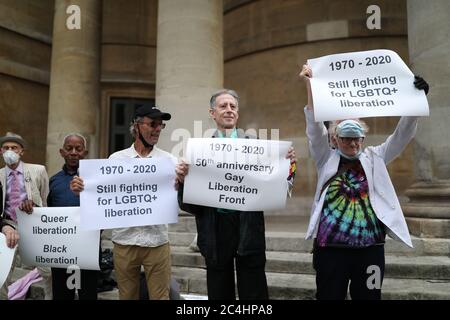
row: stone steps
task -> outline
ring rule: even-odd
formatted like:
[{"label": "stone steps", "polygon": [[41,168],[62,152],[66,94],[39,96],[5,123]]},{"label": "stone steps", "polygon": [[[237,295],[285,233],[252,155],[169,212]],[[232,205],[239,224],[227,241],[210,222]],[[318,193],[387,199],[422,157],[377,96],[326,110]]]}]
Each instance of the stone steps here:
[{"label": "stone steps", "polygon": [[[421,257],[393,256],[386,255],[386,277],[383,284],[383,299],[450,299],[450,275],[449,258],[440,256]],[[269,285],[270,296],[274,299],[313,299],[315,292],[315,278],[311,263],[311,254],[307,253],[287,252],[269,252],[267,254],[267,262],[266,269]],[[206,272],[204,268],[204,260],[199,253],[193,252],[186,247],[173,247],[172,248],[172,268],[174,278],[178,280],[182,294],[206,295]],[[30,292],[30,299],[43,299],[44,294],[41,286],[38,282],[32,286]],[[117,290],[99,293],[99,299],[106,300],[113,300],[118,299]],[[15,279],[19,278],[29,271],[16,267]]]},{"label": "stone steps", "polygon": [[[389,300],[450,300],[450,281],[438,281],[411,279],[406,279],[386,278],[383,283],[382,299]],[[310,300],[315,298],[315,276],[311,274],[295,274],[267,272],[267,276],[270,298],[280,300]],[[178,281],[183,296],[196,295],[203,299],[206,297],[206,270],[199,268],[173,267],[172,273],[174,278]],[[44,295],[42,286],[39,282],[31,286],[29,299],[38,300],[42,300]],[[99,293],[99,300],[118,300],[118,290],[115,289],[111,291]]]},{"label": "stone steps", "polygon": [[[385,279],[383,285],[382,299],[450,299],[450,239],[420,238],[412,236],[412,240],[414,248],[410,248],[403,244],[388,237],[385,244],[386,260]],[[274,232],[266,231],[267,262],[266,267],[270,297],[274,299],[315,299],[315,275],[312,267],[311,240],[305,240],[305,232]],[[169,236],[172,248],[172,266],[173,274],[181,286],[181,290],[187,294],[193,294],[206,295],[206,272],[204,268],[204,261],[200,254],[190,251],[188,247],[196,235],[195,221],[191,216],[180,217],[179,224],[169,226]],[[296,230],[291,227],[291,231]]]},{"label": "stone steps", "polygon": [[[399,255],[430,256],[450,256],[450,239],[442,238],[421,238],[413,236],[411,237],[414,248],[410,248],[400,242],[387,237],[386,240],[385,250],[386,254]],[[312,240],[305,240],[305,232],[274,232],[266,231],[266,247],[267,251],[310,252],[312,247]],[[172,246],[188,246],[195,237],[196,231],[195,219],[191,216],[179,216],[179,223],[169,225],[169,237]]]},{"label": "stone steps", "polygon": [[[450,300],[450,281],[437,281],[410,279],[404,279],[386,278],[383,283],[382,298],[388,300],[392,299],[405,300],[426,300],[430,299],[443,300]],[[293,274],[266,272],[267,276],[270,299],[297,300],[309,300],[315,298],[315,276],[310,274]],[[180,284],[181,290],[186,293],[206,295],[206,270],[198,268],[174,267],[172,272],[174,276]]]},{"label": "stone steps", "polygon": [[[383,285],[383,299],[450,299],[450,239],[420,238],[412,237],[414,248],[409,248],[401,243],[388,238],[385,245],[386,257],[385,279]],[[266,269],[269,285],[269,291],[271,299],[315,299],[315,276],[311,263],[312,257],[310,253],[312,246],[312,241],[304,239],[304,232],[268,232],[266,234],[267,260]],[[195,220],[190,216],[181,216],[178,223],[169,226],[169,237],[172,249],[172,266],[173,276],[179,281],[182,293],[186,295],[197,295],[203,298],[206,294],[206,272],[204,268],[204,260],[198,252],[192,252],[188,248],[195,236],[196,232]],[[31,287],[31,299],[43,299],[43,291],[38,282]],[[118,294],[117,290],[99,293],[99,299],[105,300],[118,299]],[[112,248],[112,242],[108,240],[108,236],[106,232],[102,236],[102,249]],[[293,231],[296,227],[288,229]]]},{"label": "stone steps", "polygon": [[[414,279],[450,280],[450,258],[442,256],[398,256],[386,255],[386,260],[385,277],[397,278]],[[312,254],[308,253],[290,252],[282,252],[268,251],[266,254],[267,259],[266,268],[266,272],[301,274],[314,274],[315,272],[312,267]],[[180,247],[172,246],[172,266],[188,267],[193,268],[205,268],[204,259],[199,253],[190,251],[187,247]]]},{"label": "stone steps", "polygon": [[[403,244],[390,238],[386,238],[385,250],[386,254],[413,256],[450,256],[450,239],[430,238],[422,238],[412,237],[414,248],[410,248]],[[266,232],[266,251],[273,251],[296,252],[302,252],[306,253],[311,252],[312,246],[312,240],[305,240],[305,233],[279,232]],[[195,236],[195,233],[180,233],[170,232],[169,235],[170,242],[172,246],[187,246],[191,243]]]},{"label": "stone steps", "polygon": [[[386,238],[385,252],[387,255],[410,256],[445,256],[450,257],[450,239],[430,238],[422,238],[412,237],[414,248],[410,248],[403,244],[390,238]],[[266,251],[297,252],[310,253],[313,245],[311,240],[305,240],[305,233],[278,232],[266,232]],[[187,232],[181,233],[169,232],[169,237],[171,246],[187,247],[194,239],[196,233]],[[110,240],[102,240],[102,248],[105,249],[113,246]]]}]

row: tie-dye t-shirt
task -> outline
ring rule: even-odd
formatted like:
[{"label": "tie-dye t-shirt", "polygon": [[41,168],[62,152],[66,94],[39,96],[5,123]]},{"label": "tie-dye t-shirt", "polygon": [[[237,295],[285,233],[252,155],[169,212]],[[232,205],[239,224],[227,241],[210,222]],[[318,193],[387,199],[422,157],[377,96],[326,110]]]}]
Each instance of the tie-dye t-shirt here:
[{"label": "tie-dye t-shirt", "polygon": [[[322,209],[317,237],[317,245],[321,247],[329,246],[350,247],[365,247],[377,244],[384,243],[385,239],[384,225],[376,216],[370,203],[367,178],[359,160],[355,160],[352,164],[344,173],[336,177],[329,185]],[[341,157],[339,168],[350,161]]]}]

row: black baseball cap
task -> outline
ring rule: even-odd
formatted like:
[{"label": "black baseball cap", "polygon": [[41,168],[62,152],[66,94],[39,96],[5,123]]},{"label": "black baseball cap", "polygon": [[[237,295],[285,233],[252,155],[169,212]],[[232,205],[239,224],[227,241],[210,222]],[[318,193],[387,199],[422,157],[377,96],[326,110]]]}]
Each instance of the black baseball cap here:
[{"label": "black baseball cap", "polygon": [[156,106],[150,107],[152,106],[141,106],[135,111],[134,120],[138,117],[143,117],[145,116],[153,119],[157,118],[161,118],[161,119],[166,121],[171,119],[171,114],[163,112],[161,112]]}]

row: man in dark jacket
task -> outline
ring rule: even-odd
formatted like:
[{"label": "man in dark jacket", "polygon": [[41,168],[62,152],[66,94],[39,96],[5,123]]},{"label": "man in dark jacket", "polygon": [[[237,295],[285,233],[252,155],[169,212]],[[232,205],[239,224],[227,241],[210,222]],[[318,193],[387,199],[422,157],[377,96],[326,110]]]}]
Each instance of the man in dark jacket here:
[{"label": "man in dark jacket", "polygon": [[[244,212],[203,206],[183,203],[184,179],[188,172],[188,165],[182,162],[177,166],[178,194],[178,200],[181,209],[195,215],[198,235],[197,243],[201,253],[205,259],[207,270],[207,279],[208,299],[213,300],[235,300],[234,262],[236,264],[237,284],[239,300],[261,300],[268,299],[268,290],[265,269],[266,258],[265,251],[265,228],[263,212]],[[213,137],[222,138],[252,138],[236,127],[238,116],[238,94],[232,90],[223,89],[212,95],[210,102],[210,116],[216,122],[217,130]],[[291,159],[291,163],[295,163],[295,152],[291,147],[286,158]]]},{"label": "man in dark jacket", "polygon": [[[70,182],[77,173],[79,165],[79,161],[85,158],[88,153],[86,146],[86,141],[85,137],[77,133],[71,133],[64,137],[63,145],[59,152],[64,159],[65,163],[61,171],[50,178],[50,191],[47,200],[48,207],[76,207],[80,205],[80,200],[79,195],[74,194],[70,189]],[[75,300],[75,289],[69,289],[66,283],[71,274],[67,272],[65,268],[52,268],[52,278],[53,300]],[[79,300],[97,300],[97,283],[98,271],[92,270],[81,270],[81,287],[78,291]]]}]

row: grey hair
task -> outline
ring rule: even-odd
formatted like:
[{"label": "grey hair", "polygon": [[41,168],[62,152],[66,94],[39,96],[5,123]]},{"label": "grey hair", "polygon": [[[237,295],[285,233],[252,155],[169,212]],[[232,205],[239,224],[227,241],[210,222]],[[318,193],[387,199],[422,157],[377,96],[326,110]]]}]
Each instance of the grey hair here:
[{"label": "grey hair", "polygon": [[[332,121],[329,126],[328,131],[330,137],[335,137],[336,135],[336,129],[338,124],[344,120],[338,120],[336,121]],[[369,127],[363,120],[357,119],[353,119],[356,121],[360,124],[366,134],[369,130]]]},{"label": "grey hair", "polygon": [[132,120],[130,124],[129,131],[133,138],[136,138],[137,132],[134,125],[144,119],[143,117],[138,116]]},{"label": "grey hair", "polygon": [[70,133],[66,135],[65,135],[63,139],[63,147],[66,142],[66,141],[68,138],[73,136],[78,137],[81,139],[82,139],[83,143],[85,148],[87,149],[87,140],[82,134],[78,133]]},{"label": "grey hair", "polygon": [[223,89],[219,90],[214,93],[213,94],[210,99],[210,108],[213,109],[215,108],[216,101],[217,97],[224,94],[228,94],[235,98],[236,102],[236,107],[238,107],[239,103],[239,97],[235,90],[228,89]]}]

